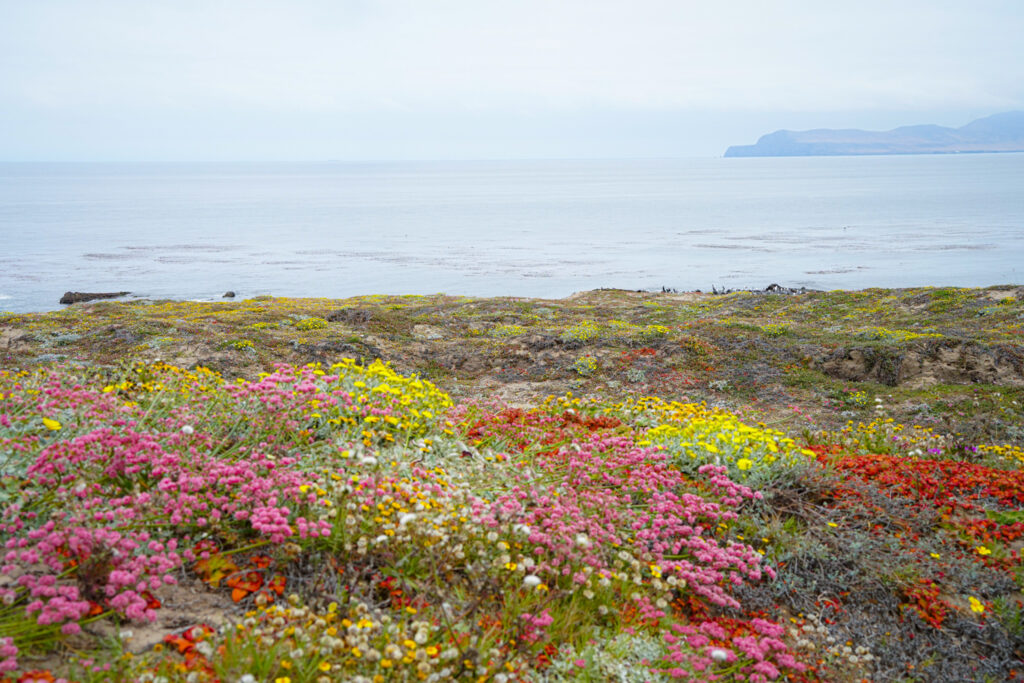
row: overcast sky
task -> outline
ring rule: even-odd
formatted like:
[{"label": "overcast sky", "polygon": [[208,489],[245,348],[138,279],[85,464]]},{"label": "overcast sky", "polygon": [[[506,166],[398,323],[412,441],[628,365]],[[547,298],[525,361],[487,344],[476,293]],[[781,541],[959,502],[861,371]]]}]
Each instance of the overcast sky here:
[{"label": "overcast sky", "polygon": [[1015,0],[433,0],[0,0],[0,160],[261,160],[719,156],[729,144],[752,144],[759,135],[779,128],[848,127],[883,129],[917,122],[959,126],[976,117],[1024,107],[1024,2]]}]

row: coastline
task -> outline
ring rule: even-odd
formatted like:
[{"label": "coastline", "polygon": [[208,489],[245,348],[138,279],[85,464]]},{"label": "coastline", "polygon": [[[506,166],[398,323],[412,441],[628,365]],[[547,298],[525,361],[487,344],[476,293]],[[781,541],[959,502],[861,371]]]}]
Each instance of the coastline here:
[{"label": "coastline", "polygon": [[[76,304],[55,312],[0,315],[0,367],[32,366],[41,361],[114,364],[123,358],[159,359],[186,367],[205,366],[231,376],[252,377],[278,363],[330,362],[342,356],[390,362],[399,372],[421,374],[459,397],[497,395],[518,404],[571,390],[613,396],[652,391],[667,397],[684,396],[735,407],[750,405],[790,424],[794,421],[783,405],[808,403],[825,421],[831,417],[802,385],[838,386],[865,381],[906,394],[908,405],[934,385],[1024,385],[1024,369],[1015,355],[1024,335],[1024,286],[998,285],[984,288],[929,288],[805,291],[652,292],[606,289],[578,292],[562,299],[433,295],[373,295],[340,299],[254,297],[214,301],[133,300]],[[584,375],[572,368],[581,357],[594,357],[600,371]],[[640,349],[653,350],[631,377],[627,376],[634,361],[621,361]],[[679,384],[659,386],[652,378],[674,378]]]}]

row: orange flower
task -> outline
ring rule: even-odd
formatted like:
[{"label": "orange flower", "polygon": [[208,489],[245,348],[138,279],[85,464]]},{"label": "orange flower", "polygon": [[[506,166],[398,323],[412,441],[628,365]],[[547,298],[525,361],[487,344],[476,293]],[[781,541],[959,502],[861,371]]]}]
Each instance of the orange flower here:
[{"label": "orange flower", "polygon": [[17,683],[52,683],[56,680],[49,670],[37,670],[24,673],[17,679]]}]

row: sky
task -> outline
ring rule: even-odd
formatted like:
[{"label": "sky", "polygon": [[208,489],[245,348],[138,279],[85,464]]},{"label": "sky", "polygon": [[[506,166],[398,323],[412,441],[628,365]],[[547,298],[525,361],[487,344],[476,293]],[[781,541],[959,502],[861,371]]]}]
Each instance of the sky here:
[{"label": "sky", "polygon": [[960,126],[975,118],[1024,106],[1024,1],[1009,0],[340,0],[0,0],[0,161],[377,160],[422,159],[720,157],[729,144],[749,144],[772,130],[853,127],[878,130],[920,123]]}]

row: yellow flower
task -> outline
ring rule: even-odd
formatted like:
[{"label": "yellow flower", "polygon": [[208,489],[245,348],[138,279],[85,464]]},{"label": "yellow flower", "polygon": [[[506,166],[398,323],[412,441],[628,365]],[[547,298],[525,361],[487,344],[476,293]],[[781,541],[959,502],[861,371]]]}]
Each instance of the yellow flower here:
[{"label": "yellow flower", "polygon": [[656,578],[661,578],[662,574],[659,566],[655,564],[651,564],[650,569],[652,576]]},{"label": "yellow flower", "polygon": [[379,665],[383,668],[390,668],[393,664],[391,660],[389,659],[382,659]]},{"label": "yellow flower", "polygon": [[290,677],[286,676],[282,677],[276,677],[274,683],[291,683],[291,681]]},{"label": "yellow flower", "polygon": [[735,463],[740,470],[744,471],[748,470],[752,467],[753,463],[750,459],[746,458],[741,458]]},{"label": "yellow flower", "polygon": [[930,556],[935,559],[939,559],[941,557],[939,553],[932,552],[931,554],[930,552]]},{"label": "yellow flower", "polygon": [[331,665],[328,661],[323,661],[318,666],[319,670],[323,672],[327,672],[331,670]]},{"label": "yellow flower", "polygon": [[991,550],[984,546],[979,546],[975,549],[978,553],[978,554],[983,556],[991,554]]},{"label": "yellow flower", "polygon": [[976,613],[982,613],[985,611],[985,607],[979,600],[972,596],[970,596],[969,599],[971,610]]},{"label": "yellow flower", "polygon": [[59,430],[63,427],[60,422],[56,420],[44,417],[42,420],[43,423],[46,428],[53,431]]},{"label": "yellow flower", "polygon": [[839,525],[837,523],[831,522],[827,522],[827,526],[834,528],[835,528]]},{"label": "yellow flower", "polygon": [[290,670],[292,667],[292,663],[288,660],[281,660],[280,662],[280,666],[286,670]]}]

